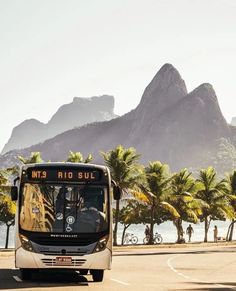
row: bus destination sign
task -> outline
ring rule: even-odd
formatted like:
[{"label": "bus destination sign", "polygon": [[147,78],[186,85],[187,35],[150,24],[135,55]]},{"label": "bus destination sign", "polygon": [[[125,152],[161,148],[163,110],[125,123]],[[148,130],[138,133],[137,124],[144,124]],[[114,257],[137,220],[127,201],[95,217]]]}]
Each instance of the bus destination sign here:
[{"label": "bus destination sign", "polygon": [[29,180],[41,181],[45,180],[46,181],[71,181],[75,182],[98,181],[100,180],[100,171],[96,170],[90,170],[92,171],[79,169],[78,170],[72,169],[58,169],[34,168],[30,168],[28,169],[27,170],[27,176]]}]

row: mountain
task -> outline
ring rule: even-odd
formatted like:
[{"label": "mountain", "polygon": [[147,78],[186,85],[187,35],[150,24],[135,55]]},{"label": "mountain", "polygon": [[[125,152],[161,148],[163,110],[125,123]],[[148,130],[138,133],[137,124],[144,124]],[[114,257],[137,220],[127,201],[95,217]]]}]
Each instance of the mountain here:
[{"label": "mountain", "polygon": [[47,124],[45,124],[35,119],[30,119],[26,120],[14,128],[9,140],[2,150],[2,154],[14,149],[22,149],[44,141],[72,128],[84,125],[92,122],[109,120],[117,117],[114,113],[114,96],[104,95],[99,97],[84,98],[74,97],[73,102],[61,106],[52,117]]},{"label": "mountain", "polygon": [[231,125],[234,126],[236,126],[236,117],[233,117],[231,121]]},{"label": "mountain", "polygon": [[138,152],[142,154],[141,162],[146,163],[152,160],[160,160],[170,165],[172,170],[177,170],[183,167],[191,167],[200,166],[205,163],[207,155],[215,152],[219,138],[231,139],[232,135],[232,130],[222,115],[214,89],[210,84],[203,84],[191,92],[187,92],[186,86],[179,73],[171,64],[165,64],[158,72],[145,90],[137,108],[121,117],[108,121],[102,122],[98,122],[67,131],[41,144],[35,145],[22,151],[17,151],[10,152],[0,158],[0,165],[12,163],[14,158],[17,154],[28,155],[33,151],[40,151],[45,160],[60,161],[64,160],[67,156],[69,151],[80,151],[85,155],[91,152],[95,158],[95,162],[102,162],[99,151],[106,151],[111,149],[120,144],[126,147],[132,146],[136,148]]}]

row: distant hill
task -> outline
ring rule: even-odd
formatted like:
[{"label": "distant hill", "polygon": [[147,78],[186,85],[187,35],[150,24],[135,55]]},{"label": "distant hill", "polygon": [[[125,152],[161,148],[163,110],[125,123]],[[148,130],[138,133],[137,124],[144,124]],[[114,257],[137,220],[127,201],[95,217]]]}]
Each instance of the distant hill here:
[{"label": "distant hill", "polygon": [[186,86],[179,73],[171,64],[165,64],[158,72],[145,90],[137,108],[121,117],[108,121],[102,122],[98,122],[67,131],[57,136],[42,143],[20,151],[12,151],[0,157],[0,165],[8,165],[14,162],[15,156],[19,154],[27,156],[33,151],[40,151],[45,160],[60,161],[64,160],[70,150],[75,151],[80,151],[85,155],[91,152],[95,157],[95,162],[100,162],[102,161],[99,151],[106,151],[111,149],[120,144],[126,147],[132,146],[136,148],[138,152],[142,154],[141,162],[146,163],[152,160],[160,160],[170,165],[172,170],[177,170],[183,167],[199,167],[205,164],[208,158],[216,155],[219,139],[224,139],[229,142],[233,139],[234,131],[227,123],[221,112],[215,92],[213,88],[210,84],[202,84],[190,93],[187,92]]},{"label": "distant hill", "polygon": [[99,97],[84,98],[74,97],[73,102],[61,106],[52,117],[47,124],[45,124],[35,119],[29,119],[16,126],[13,130],[10,138],[2,150],[2,154],[14,149],[22,149],[44,141],[70,129],[84,125],[92,122],[109,120],[117,117],[114,113],[114,96],[104,95]]}]

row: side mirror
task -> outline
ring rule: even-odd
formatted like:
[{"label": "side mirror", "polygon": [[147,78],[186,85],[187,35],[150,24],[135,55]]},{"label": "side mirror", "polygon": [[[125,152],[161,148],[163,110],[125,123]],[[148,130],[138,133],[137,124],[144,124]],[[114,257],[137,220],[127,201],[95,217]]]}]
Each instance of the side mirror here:
[{"label": "side mirror", "polygon": [[17,186],[11,186],[10,190],[11,196],[12,201],[16,201],[18,198],[18,190]]},{"label": "side mirror", "polygon": [[119,186],[113,186],[113,196],[114,200],[120,200],[121,196],[121,190]]}]

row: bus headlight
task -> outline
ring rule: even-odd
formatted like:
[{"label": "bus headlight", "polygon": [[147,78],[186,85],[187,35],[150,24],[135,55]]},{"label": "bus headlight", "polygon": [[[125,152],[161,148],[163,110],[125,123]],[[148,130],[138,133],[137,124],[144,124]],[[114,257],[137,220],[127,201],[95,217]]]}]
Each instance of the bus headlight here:
[{"label": "bus headlight", "polygon": [[95,247],[93,252],[96,253],[94,252],[99,252],[105,250],[108,240],[108,236],[104,236],[106,237],[101,238],[98,242],[96,246],[97,247]]},{"label": "bus headlight", "polygon": [[21,234],[19,235],[22,246],[22,248],[28,251],[33,251],[33,248],[30,240],[25,236]]}]

